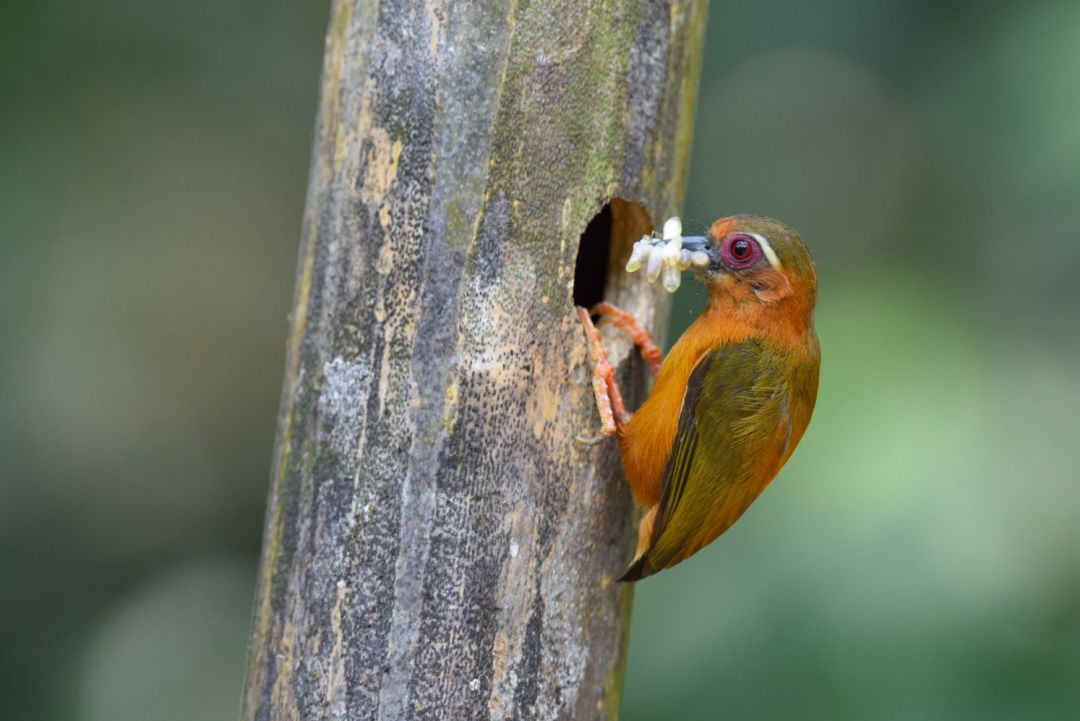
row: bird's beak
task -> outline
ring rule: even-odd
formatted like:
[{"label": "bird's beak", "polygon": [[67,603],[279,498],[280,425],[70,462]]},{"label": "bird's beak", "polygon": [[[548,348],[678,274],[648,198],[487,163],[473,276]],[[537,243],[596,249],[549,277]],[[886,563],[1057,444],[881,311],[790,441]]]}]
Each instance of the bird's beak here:
[{"label": "bird's beak", "polygon": [[683,247],[692,252],[699,251],[704,251],[708,252],[708,244],[709,238],[706,236],[683,236],[682,241]]},{"label": "bird's beak", "polygon": [[716,260],[710,244],[711,239],[707,236],[682,236],[682,248],[691,253],[691,268],[698,271],[703,271],[716,265]]}]

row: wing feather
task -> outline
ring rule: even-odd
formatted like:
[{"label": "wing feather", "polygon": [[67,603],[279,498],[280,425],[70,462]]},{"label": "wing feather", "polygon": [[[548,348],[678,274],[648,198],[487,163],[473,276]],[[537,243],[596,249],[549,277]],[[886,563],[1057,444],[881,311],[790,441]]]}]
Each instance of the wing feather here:
[{"label": "wing feather", "polygon": [[778,470],[792,436],[792,421],[789,409],[790,369],[782,354],[760,338],[728,344],[704,356],[691,374],[680,413],[675,442],[664,472],[659,506],[648,548],[623,576],[628,580],[643,577],[683,560],[728,528],[746,509]]}]

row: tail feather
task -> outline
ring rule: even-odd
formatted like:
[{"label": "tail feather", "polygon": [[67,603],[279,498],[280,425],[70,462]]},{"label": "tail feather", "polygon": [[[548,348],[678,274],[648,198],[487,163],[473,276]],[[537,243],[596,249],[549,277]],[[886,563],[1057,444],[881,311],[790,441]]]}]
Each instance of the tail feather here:
[{"label": "tail feather", "polygon": [[649,562],[648,554],[644,554],[634,559],[627,569],[618,580],[620,582],[632,582],[640,580],[655,573],[660,569],[654,568]]}]

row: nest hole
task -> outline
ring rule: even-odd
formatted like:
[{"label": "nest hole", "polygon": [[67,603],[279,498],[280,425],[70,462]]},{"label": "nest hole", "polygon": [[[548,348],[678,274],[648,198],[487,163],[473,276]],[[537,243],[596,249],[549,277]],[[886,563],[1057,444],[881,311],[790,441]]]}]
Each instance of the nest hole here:
[{"label": "nest hole", "polygon": [[610,300],[611,286],[618,284],[618,274],[627,261],[633,243],[652,230],[652,223],[646,210],[639,203],[621,198],[613,198],[591,219],[581,236],[575,266],[573,300],[575,305],[589,308],[604,300]]}]

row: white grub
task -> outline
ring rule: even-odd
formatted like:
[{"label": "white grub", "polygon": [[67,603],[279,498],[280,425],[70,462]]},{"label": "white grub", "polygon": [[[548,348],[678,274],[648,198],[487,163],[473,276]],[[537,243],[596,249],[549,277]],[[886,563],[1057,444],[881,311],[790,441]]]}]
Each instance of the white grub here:
[{"label": "white grub", "polygon": [[665,290],[669,292],[673,292],[678,289],[681,282],[681,271],[676,264],[665,264],[663,272],[663,277],[662,284]]},{"label": "white grub", "polygon": [[626,266],[626,272],[634,272],[641,268],[642,264],[650,256],[653,246],[651,236],[645,236],[633,245],[631,256]]},{"label": "white grub", "polygon": [[659,276],[663,265],[663,255],[662,251],[658,249],[654,249],[651,253],[646,266],[646,276],[649,282],[655,282]]},{"label": "white grub", "polygon": [[626,266],[626,272],[635,272],[644,266],[646,278],[650,282],[655,282],[658,278],[662,278],[662,286],[670,293],[678,289],[681,283],[681,272],[692,266],[702,267],[708,264],[708,256],[702,251],[691,252],[682,247],[682,226],[680,218],[672,217],[664,223],[661,237],[657,238],[655,234],[644,236],[634,244],[629,261]]},{"label": "white grub", "polygon": [[663,225],[662,237],[666,240],[674,238],[678,238],[681,246],[682,224],[681,219],[677,217],[670,217]]}]

